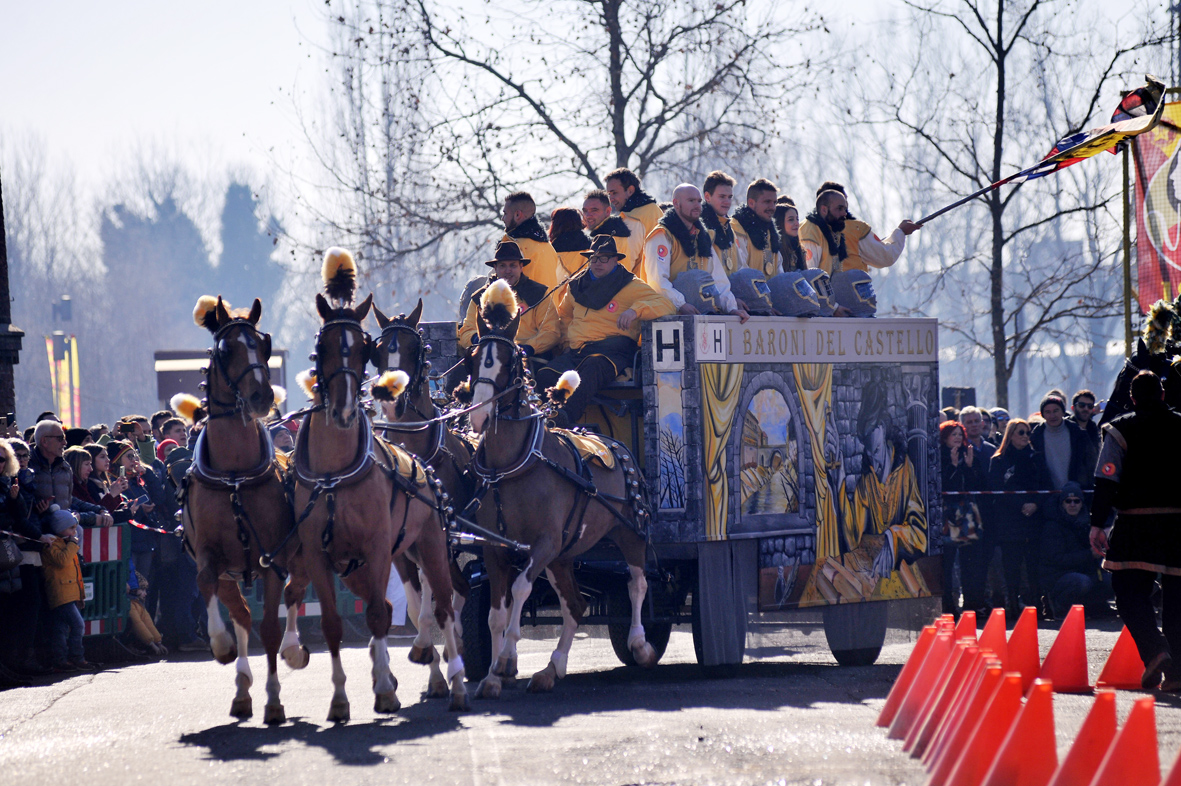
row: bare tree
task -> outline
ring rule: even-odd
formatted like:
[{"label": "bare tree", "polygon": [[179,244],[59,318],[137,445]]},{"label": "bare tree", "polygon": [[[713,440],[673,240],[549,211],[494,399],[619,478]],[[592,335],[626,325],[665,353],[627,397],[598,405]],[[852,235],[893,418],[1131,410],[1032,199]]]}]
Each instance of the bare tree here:
[{"label": "bare tree", "polygon": [[660,474],[659,507],[678,509],[685,507],[685,480],[686,448],[682,436],[669,428],[661,427],[659,432],[660,452]]},{"label": "bare tree", "polygon": [[[1063,12],[1045,0],[949,0],[942,2],[908,2],[913,39],[908,54],[900,57],[898,41],[892,38],[890,55],[873,63],[872,93],[865,92],[869,123],[890,127],[890,145],[902,154],[897,163],[920,211],[972,192],[1031,162],[1059,139],[1105,122],[1119,87],[1139,81],[1137,60],[1161,42],[1152,32],[1138,29],[1128,44],[1118,27],[1107,36],[1089,19]],[[1009,383],[1020,357],[1040,344],[1080,332],[1080,321],[1118,314],[1118,288],[1110,286],[1110,270],[1118,250],[1110,214],[1117,209],[1114,168],[1105,160],[1081,165],[1049,178],[989,192],[956,214],[949,214],[924,230],[918,252],[911,255],[911,271],[922,283],[924,296],[912,311],[938,310],[944,328],[992,359],[997,404],[1009,406]],[[1070,249],[1063,239],[1086,239]]]}]

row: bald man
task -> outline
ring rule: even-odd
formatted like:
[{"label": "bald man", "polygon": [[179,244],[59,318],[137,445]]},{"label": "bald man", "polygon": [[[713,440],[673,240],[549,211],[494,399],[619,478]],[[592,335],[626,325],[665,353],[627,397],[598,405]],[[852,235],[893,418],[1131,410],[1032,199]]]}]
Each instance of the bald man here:
[{"label": "bald man", "polygon": [[688,270],[708,270],[714,279],[719,295],[718,301],[726,313],[738,315],[743,323],[748,317],[746,311],[740,308],[730,288],[729,282],[710,236],[700,218],[702,210],[702,193],[693,184],[681,184],[674,191],[672,208],[664,213],[646,239],[643,258],[644,278],[647,283],[670,299],[680,314],[689,315],[700,313],[672,286],[678,275]]}]

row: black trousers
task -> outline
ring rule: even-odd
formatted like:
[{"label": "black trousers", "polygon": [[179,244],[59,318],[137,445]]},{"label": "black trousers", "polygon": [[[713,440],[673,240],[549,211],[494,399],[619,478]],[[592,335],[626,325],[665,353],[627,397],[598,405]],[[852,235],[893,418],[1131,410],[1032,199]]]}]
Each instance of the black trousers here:
[{"label": "black trousers", "polygon": [[38,629],[45,604],[43,585],[44,579],[41,566],[21,565],[20,570],[22,589],[15,593],[0,594],[0,659],[5,665],[19,667],[27,664],[36,645]]},{"label": "black trousers", "polygon": [[954,591],[954,566],[958,558],[963,598],[963,609],[978,610],[987,605],[986,579],[987,573],[986,551],[983,543],[977,542],[964,544],[945,544],[942,558],[943,568],[943,608],[945,613],[953,613],[959,610],[957,606],[958,595]]},{"label": "black trousers", "polygon": [[572,424],[580,420],[592,397],[600,390],[611,383],[617,376],[616,368],[612,361],[601,355],[592,355],[588,357],[580,358],[577,353],[569,352],[558,357],[549,365],[538,370],[536,376],[540,387],[549,388],[556,384],[562,372],[572,369],[577,370],[581,380],[577,389],[571,394],[562,408]]},{"label": "black trousers", "polygon": [[1024,566],[1029,589],[1025,604],[1036,606],[1041,593],[1039,578],[1040,537],[1031,537],[1018,540],[1004,540],[999,543],[1001,551],[1006,593],[1006,603],[1010,611],[1018,609],[1022,579],[1022,566]]},{"label": "black trousers", "polygon": [[1111,572],[1118,613],[1135,641],[1142,661],[1146,664],[1162,652],[1181,653],[1181,577],[1164,574],[1160,575],[1162,591],[1162,630],[1157,627],[1155,611],[1151,599],[1157,574],[1145,570],[1127,569]]}]

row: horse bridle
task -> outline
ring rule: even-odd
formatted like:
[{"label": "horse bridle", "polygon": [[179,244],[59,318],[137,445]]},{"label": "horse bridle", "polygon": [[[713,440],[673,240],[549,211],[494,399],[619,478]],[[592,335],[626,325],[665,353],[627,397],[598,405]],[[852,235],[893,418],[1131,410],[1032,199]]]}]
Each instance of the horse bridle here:
[{"label": "horse bridle", "polygon": [[[472,363],[478,360],[480,348],[486,344],[499,343],[508,347],[512,353],[513,361],[508,373],[511,383],[502,387],[493,379],[479,375],[479,369],[474,369],[470,375],[472,392],[481,382],[492,387],[495,400],[493,414],[495,419],[512,420],[527,420],[541,416],[540,412],[531,412],[523,417],[519,416],[522,405],[521,396],[522,389],[531,386],[531,376],[524,364],[524,354],[513,340],[491,333],[481,336],[473,348]],[[505,393],[513,389],[517,391],[506,408],[517,416],[513,417],[501,415],[501,399]]]},{"label": "horse bridle", "polygon": [[[214,347],[208,351],[213,361],[211,366],[206,368],[206,391],[209,404],[227,409],[216,413],[210,410],[207,416],[210,419],[235,415],[245,411],[246,403],[241,393],[240,384],[244,378],[254,370],[261,370],[267,383],[270,384],[269,355],[269,350],[262,363],[250,363],[236,376],[232,376],[226,362],[231,353],[226,338],[227,334],[234,328],[240,328],[246,332],[246,341],[248,348],[253,349],[262,343],[264,335],[269,345],[270,339],[269,334],[260,334],[256,326],[245,318],[234,318],[214,332]],[[210,382],[215,369],[235,396],[233,401],[223,401],[215,398]]]},{"label": "horse bridle", "polygon": [[[422,331],[399,319],[393,321],[385,327],[377,340],[373,354],[376,362],[377,348],[383,340],[392,341],[400,332],[418,337],[418,346],[415,356],[413,372],[409,376],[409,381],[403,393],[399,398],[399,404],[410,408],[413,412],[424,420],[430,420],[434,414],[429,415],[420,411],[409,396],[416,392],[424,379],[424,372],[430,368],[431,364],[427,357],[431,349],[430,345],[426,344],[424,335]],[[389,369],[387,348],[387,369],[378,369],[381,373]]]},{"label": "horse bridle", "polygon": [[[356,384],[356,397],[360,397],[362,384],[367,376],[365,369],[372,353],[373,342],[358,320],[348,318],[335,318],[324,323],[316,335],[314,355],[316,382],[320,389],[321,395],[326,397],[329,384],[338,376],[344,374],[351,376]],[[341,327],[339,352],[342,360],[341,366],[325,377],[323,367],[323,343],[325,331],[335,327]],[[355,348],[350,347],[345,337],[350,330],[360,335],[360,348],[363,355],[360,371],[349,367],[348,360]]]}]

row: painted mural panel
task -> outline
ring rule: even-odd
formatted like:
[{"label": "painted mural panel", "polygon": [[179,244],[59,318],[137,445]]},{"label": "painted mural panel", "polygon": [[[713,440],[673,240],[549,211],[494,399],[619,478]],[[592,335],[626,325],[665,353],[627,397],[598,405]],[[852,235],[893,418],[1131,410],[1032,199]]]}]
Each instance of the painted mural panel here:
[{"label": "painted mural panel", "polygon": [[681,371],[656,373],[658,415],[659,419],[659,476],[658,505],[660,509],[683,509],[685,505],[685,493],[687,460],[683,418]]},{"label": "painted mural panel", "polygon": [[764,388],[753,397],[744,415],[741,443],[741,508],[744,515],[795,513],[799,511],[798,462],[798,450],[791,425],[791,417],[785,397],[776,389]]}]

